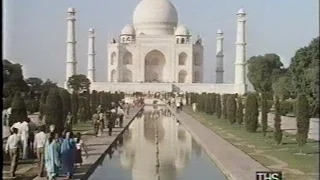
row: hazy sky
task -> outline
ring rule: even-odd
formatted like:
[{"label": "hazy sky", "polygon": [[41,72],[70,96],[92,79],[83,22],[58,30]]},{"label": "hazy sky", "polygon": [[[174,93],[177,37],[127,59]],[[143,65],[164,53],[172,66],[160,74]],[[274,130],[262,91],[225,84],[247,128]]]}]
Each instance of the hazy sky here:
[{"label": "hazy sky", "polygon": [[[87,58],[87,35],[89,27],[94,27],[96,31],[96,67],[97,81],[107,81],[107,46],[109,34],[119,35],[123,27],[127,24],[132,23],[132,14],[140,0],[15,0],[5,0],[5,21],[6,33],[5,58],[14,62],[22,63],[26,77],[40,77],[44,80],[48,78],[62,85],[65,79],[66,43],[65,45],[67,28],[66,13],[68,7],[74,7],[76,11],[76,27],[77,49],[78,73],[86,74]],[[238,9],[242,7],[247,11],[247,54],[248,58],[254,55],[263,55],[267,53],[276,53],[282,57],[284,64],[288,65],[292,57],[297,49],[308,44],[314,38],[318,35],[318,6],[318,0],[171,0],[178,10],[180,23],[185,24],[190,30],[194,37],[201,33],[205,48],[205,82],[213,82],[215,73],[215,55],[216,31],[221,28],[225,34],[224,48],[225,60],[225,81],[233,83],[234,75],[235,48],[236,34],[236,14]]]}]

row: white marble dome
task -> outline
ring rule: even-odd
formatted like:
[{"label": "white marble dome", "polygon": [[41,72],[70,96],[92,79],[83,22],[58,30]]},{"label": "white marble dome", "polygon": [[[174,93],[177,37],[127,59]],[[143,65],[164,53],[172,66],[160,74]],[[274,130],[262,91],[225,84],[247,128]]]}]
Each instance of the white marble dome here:
[{"label": "white marble dome", "polygon": [[178,13],[174,5],[168,0],[142,0],[137,6],[133,14],[133,23],[138,35],[140,34],[149,35],[159,35],[174,34],[174,27],[176,27],[178,23]]},{"label": "white marble dome", "polygon": [[190,33],[187,27],[183,25],[179,25],[176,29],[175,31],[175,35],[184,35],[182,36],[190,35]]},{"label": "white marble dome", "polygon": [[131,24],[128,24],[122,29],[121,34],[124,35],[134,35],[135,33],[135,29],[134,28]]}]

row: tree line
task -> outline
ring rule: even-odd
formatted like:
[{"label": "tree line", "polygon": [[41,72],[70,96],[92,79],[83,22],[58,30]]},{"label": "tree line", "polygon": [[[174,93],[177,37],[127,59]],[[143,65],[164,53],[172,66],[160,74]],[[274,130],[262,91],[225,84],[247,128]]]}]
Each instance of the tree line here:
[{"label": "tree line", "polygon": [[15,122],[26,119],[28,115],[36,112],[40,112],[40,118],[45,117],[46,125],[55,124],[58,130],[62,130],[65,125],[68,112],[72,114],[74,121],[73,123],[84,122],[90,119],[100,104],[102,108],[108,108],[111,106],[111,102],[117,102],[124,98],[124,92],[118,92],[113,93],[102,91],[98,92],[94,90],[90,93],[90,81],[85,77],[87,76],[81,74],[70,77],[67,84],[71,92],[63,88],[57,86],[57,84],[48,79],[44,83],[42,79],[35,77],[24,79],[22,69],[22,65],[13,63],[7,60],[3,60],[3,74],[4,78],[3,97],[3,109],[7,109],[11,106],[11,114],[9,118],[9,126],[12,126]]},{"label": "tree line", "polygon": [[[266,136],[268,128],[268,114],[273,106],[275,112],[273,132],[274,139],[276,144],[280,145],[282,140],[283,132],[281,128],[281,118],[279,98],[277,95],[272,102],[272,104],[268,103],[268,93],[262,92],[264,93],[248,93],[242,96],[235,94],[224,94],[222,95],[214,93],[203,93],[199,94],[195,93],[186,93],[187,104],[192,105],[194,102],[197,106],[197,110],[216,116],[218,120],[228,121],[232,125],[236,124],[244,127],[245,130],[252,133],[257,131],[260,126],[263,136]],[[303,93],[298,95],[296,103],[297,111],[296,119],[297,127],[297,134],[296,139],[300,148],[300,154],[302,151],[302,147],[307,143],[310,119],[310,114],[308,113],[309,105],[307,96]],[[259,124],[259,109],[261,109],[261,120]]]},{"label": "tree line", "polygon": [[266,54],[263,56],[254,56],[248,59],[248,72],[247,77],[252,84],[256,92],[260,93],[265,92],[269,92],[278,96],[280,100],[280,109],[282,116],[291,113],[296,114],[297,110],[295,106],[298,95],[302,93],[307,97],[310,108],[308,111],[313,117],[319,117],[319,59],[320,55],[319,50],[319,36],[311,41],[308,45],[297,50],[291,60],[289,67],[285,68],[279,56],[275,54]]}]

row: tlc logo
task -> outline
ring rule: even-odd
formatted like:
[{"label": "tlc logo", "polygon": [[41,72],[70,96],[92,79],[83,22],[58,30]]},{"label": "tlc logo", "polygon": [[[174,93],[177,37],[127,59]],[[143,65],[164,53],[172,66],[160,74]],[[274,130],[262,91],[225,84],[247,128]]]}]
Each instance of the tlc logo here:
[{"label": "tlc logo", "polygon": [[256,180],[282,180],[282,172],[256,172]]}]

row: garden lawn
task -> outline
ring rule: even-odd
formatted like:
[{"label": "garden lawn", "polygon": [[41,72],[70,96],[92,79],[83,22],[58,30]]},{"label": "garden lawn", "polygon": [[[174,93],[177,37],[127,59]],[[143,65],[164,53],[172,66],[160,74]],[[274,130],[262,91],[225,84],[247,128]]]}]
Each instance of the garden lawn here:
[{"label": "garden lawn", "polygon": [[284,132],[281,145],[276,145],[273,136],[272,128],[269,127],[266,137],[263,137],[260,127],[255,133],[250,133],[246,131],[243,125],[239,125],[236,123],[232,125],[230,124],[229,120],[223,119],[219,119],[214,115],[210,115],[203,112],[193,112],[190,107],[185,107],[184,112],[185,112],[194,118],[226,140],[246,153],[254,159],[262,164],[272,170],[282,170],[286,179],[292,180],[305,179],[303,180],[312,179],[316,179],[319,170],[319,142],[312,140],[308,140],[308,142],[303,148],[303,152],[308,155],[296,155],[299,151],[295,138],[295,135]]}]

